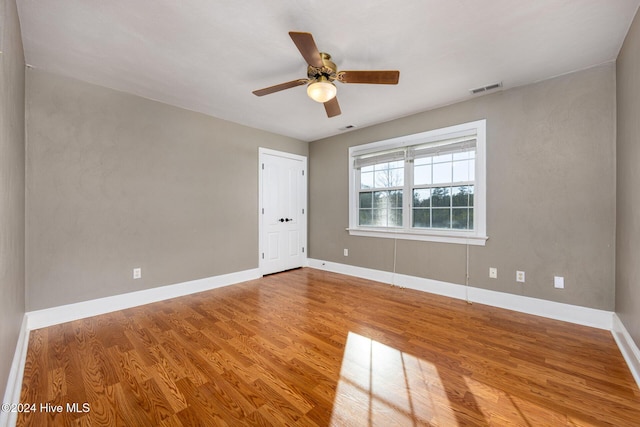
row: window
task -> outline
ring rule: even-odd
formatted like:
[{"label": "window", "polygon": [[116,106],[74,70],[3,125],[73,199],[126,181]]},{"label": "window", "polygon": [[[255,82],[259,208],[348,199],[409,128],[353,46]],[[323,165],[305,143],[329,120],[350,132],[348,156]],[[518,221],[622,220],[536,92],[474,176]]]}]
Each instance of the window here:
[{"label": "window", "polygon": [[349,149],[350,171],[350,234],[357,235],[484,245],[486,239],[485,210],[485,120],[354,147]]}]

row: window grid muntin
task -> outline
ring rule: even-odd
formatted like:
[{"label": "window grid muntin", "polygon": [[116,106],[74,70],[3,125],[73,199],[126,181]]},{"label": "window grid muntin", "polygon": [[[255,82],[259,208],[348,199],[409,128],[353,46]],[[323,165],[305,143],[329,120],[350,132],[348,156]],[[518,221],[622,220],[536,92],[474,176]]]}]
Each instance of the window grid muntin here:
[{"label": "window grid muntin", "polygon": [[[409,160],[386,161],[361,167],[358,174],[358,226],[385,228],[404,228],[404,224],[410,224],[409,228],[415,229],[460,230],[474,230],[473,216],[474,202],[454,206],[454,188],[470,187],[472,195],[476,180],[454,181],[455,168],[457,164],[467,163],[467,177],[474,175],[475,149],[432,155]],[[449,181],[433,178],[435,172],[431,169],[431,184],[411,185],[411,197],[404,197],[405,182],[414,182],[415,168],[436,165],[446,166],[449,171]],[[415,190],[430,190],[429,206],[413,207]],[[445,203],[434,204],[433,190],[442,189]],[[460,227],[454,218],[462,216],[464,222],[463,210],[466,210],[466,225]],[[371,194],[371,203],[362,207],[362,195]],[[363,176],[374,185],[363,187]],[[421,221],[417,223],[414,216],[420,212]],[[399,204],[396,195],[407,202]],[[429,225],[424,220],[427,216],[429,220]],[[448,210],[448,217],[444,212]]]},{"label": "window grid muntin", "polygon": [[[475,172],[476,148],[471,148],[449,152],[445,148],[442,153],[437,153],[413,159],[413,165],[407,167],[412,173],[408,180],[411,184],[411,205],[409,211],[410,217],[407,222],[412,229],[431,230],[461,230],[472,231],[476,229],[473,220],[473,211],[474,207],[473,200],[469,200],[466,206],[454,206],[454,196],[453,192],[454,188],[470,187],[472,195],[475,187]],[[433,189],[448,189],[448,207],[440,204],[434,206]],[[429,190],[429,206],[414,206],[416,190]],[[467,170],[463,177],[474,179],[460,180],[455,181],[456,166],[466,164]],[[435,165],[439,165],[441,169],[447,168],[449,180],[435,179]],[[416,184],[416,168],[421,173],[420,182],[424,182],[424,173],[420,169],[430,167],[431,176],[426,179],[427,183]],[[444,210],[449,210],[448,220],[444,220]],[[454,220],[461,217],[465,226],[457,226],[461,223]],[[466,223],[462,212],[466,208]],[[428,217],[428,225],[425,223]]]},{"label": "window grid muntin", "polygon": [[[456,183],[446,186],[439,185],[419,186],[412,187],[411,198],[412,203],[411,208],[411,218],[410,223],[412,228],[421,229],[467,230],[471,231],[475,229],[473,218],[475,195],[475,187],[474,182],[468,182]],[[441,217],[444,210],[449,210],[449,227],[438,227],[433,225],[433,217]],[[458,204],[456,197],[464,187],[468,191],[466,194],[467,204]],[[434,199],[433,190],[442,189],[445,194],[441,196],[444,200],[434,203]],[[454,220],[461,217],[462,211],[466,210],[466,226],[455,226],[459,223]],[[416,193],[423,195],[428,195],[428,199],[420,198],[420,205],[416,207]],[[429,218],[429,224],[425,225],[424,218]],[[438,214],[434,215],[435,210]],[[415,220],[417,215],[418,221]]]},{"label": "window grid muntin", "polygon": [[[404,214],[405,210],[403,200],[406,178],[406,162],[402,160],[377,162],[371,165],[363,166],[359,169],[357,184],[358,190],[357,208],[358,216],[358,226],[382,228],[402,228],[405,221]],[[363,196],[366,201],[366,194],[370,194],[370,205],[362,206]],[[363,175],[367,182],[372,182],[373,186],[363,188]]]}]

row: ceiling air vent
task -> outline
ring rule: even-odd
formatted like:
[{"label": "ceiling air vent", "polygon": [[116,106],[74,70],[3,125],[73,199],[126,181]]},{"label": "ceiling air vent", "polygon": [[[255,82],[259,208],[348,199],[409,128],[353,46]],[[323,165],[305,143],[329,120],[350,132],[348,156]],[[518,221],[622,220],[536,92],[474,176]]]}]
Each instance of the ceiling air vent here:
[{"label": "ceiling air vent", "polygon": [[485,92],[502,87],[502,82],[498,82],[498,83],[491,84],[486,86],[473,89],[469,90],[472,94],[476,94]]}]

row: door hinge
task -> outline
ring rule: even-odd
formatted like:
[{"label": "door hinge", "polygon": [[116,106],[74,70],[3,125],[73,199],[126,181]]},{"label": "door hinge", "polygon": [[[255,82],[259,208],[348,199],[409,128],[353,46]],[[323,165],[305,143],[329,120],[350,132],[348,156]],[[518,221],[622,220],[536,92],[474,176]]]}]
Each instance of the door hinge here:
[{"label": "door hinge", "polygon": [[262,214],[264,214],[264,208],[262,208]]},{"label": "door hinge", "polygon": [[263,162],[262,164],[262,170],[266,169],[265,168],[265,164]]},{"label": "door hinge", "polygon": [[262,259],[264,259],[264,253],[262,253]]},{"label": "door hinge", "polygon": [[305,213],[305,209],[303,207],[302,212],[303,215]]},{"label": "door hinge", "polygon": [[305,249],[303,246],[302,248],[302,253],[306,252],[305,251]]},{"label": "door hinge", "polygon": [[305,171],[303,169],[302,171],[302,175],[304,176],[305,175]]}]

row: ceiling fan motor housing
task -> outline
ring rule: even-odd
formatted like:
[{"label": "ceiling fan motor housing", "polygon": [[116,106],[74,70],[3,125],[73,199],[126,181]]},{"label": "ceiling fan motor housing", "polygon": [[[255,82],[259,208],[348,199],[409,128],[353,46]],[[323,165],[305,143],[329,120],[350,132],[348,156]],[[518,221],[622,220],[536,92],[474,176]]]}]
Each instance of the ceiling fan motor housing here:
[{"label": "ceiling fan motor housing", "polygon": [[331,61],[331,57],[328,53],[320,52],[321,59],[323,64],[322,67],[315,67],[311,65],[308,66],[307,73],[308,78],[312,81],[320,81],[322,77],[323,77],[330,82],[332,82],[337,79],[337,68],[334,62]]}]

